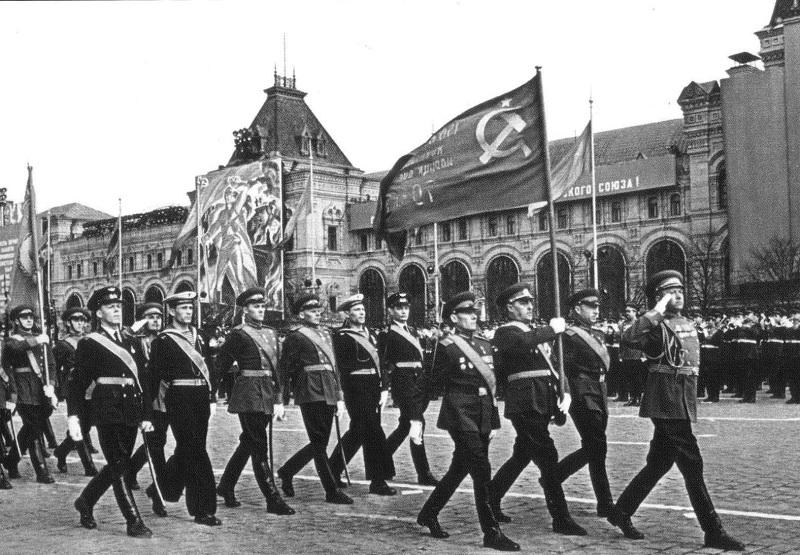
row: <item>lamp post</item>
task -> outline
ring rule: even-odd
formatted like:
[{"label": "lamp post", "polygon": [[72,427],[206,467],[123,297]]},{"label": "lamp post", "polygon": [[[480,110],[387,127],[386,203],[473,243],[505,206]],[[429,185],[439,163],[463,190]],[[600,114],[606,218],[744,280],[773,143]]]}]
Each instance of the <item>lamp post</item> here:
[{"label": "lamp post", "polygon": [[5,210],[7,202],[7,188],[0,188],[0,226],[5,226]]}]

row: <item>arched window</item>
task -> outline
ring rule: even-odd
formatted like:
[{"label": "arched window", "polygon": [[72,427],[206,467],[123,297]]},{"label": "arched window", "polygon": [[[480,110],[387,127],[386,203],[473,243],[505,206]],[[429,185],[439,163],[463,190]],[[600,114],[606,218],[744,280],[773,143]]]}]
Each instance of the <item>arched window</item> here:
[{"label": "arched window", "polygon": [[123,326],[129,326],[133,324],[135,320],[136,301],[133,293],[130,289],[125,288],[122,292],[123,303],[122,304]]},{"label": "arched window", "polygon": [[681,216],[681,197],[679,193],[675,193],[670,196],[670,216]]},{"label": "arched window", "polygon": [[144,301],[147,302],[163,303],[164,297],[164,293],[162,289],[155,285],[151,285],[147,290],[144,297]]},{"label": "arched window", "polygon": [[650,196],[647,200],[647,204],[648,218],[653,219],[658,217],[658,196]]},{"label": "arched window", "polygon": [[67,268],[67,279],[70,280],[73,278],[73,266],[71,265],[70,264]]},{"label": "arched window", "polygon": [[97,276],[99,272],[98,263],[97,261],[93,261],[92,263],[93,275],[96,276]]},{"label": "arched window", "polygon": [[152,254],[147,254],[146,260],[147,270],[152,269],[152,263],[153,261]]},{"label": "arched window", "polygon": [[135,260],[134,256],[130,256],[128,260],[129,264],[129,271],[133,272],[135,269]]},{"label": "arched window", "polygon": [[383,326],[384,320],[385,284],[382,274],[375,269],[369,268],[362,273],[359,280],[359,290],[364,296],[364,302],[366,313],[366,324],[371,327]]},{"label": "arched window", "polygon": [[157,252],[157,266],[159,269],[163,267],[163,253],[159,252],[158,254]]},{"label": "arched window", "polygon": [[[623,255],[617,247],[610,245],[603,245],[598,248],[598,270],[599,278],[598,283],[601,294],[601,316],[606,317],[617,317],[624,309],[624,304],[626,300],[626,264]],[[593,264],[590,273],[593,283]]]},{"label": "arched window", "polygon": [[193,286],[190,282],[186,281],[181,281],[176,287],[174,292],[177,293],[187,292],[190,291],[194,291],[194,287]]},{"label": "arched window", "polygon": [[493,259],[488,266],[486,273],[486,296],[487,318],[490,320],[496,320],[501,317],[505,317],[505,309],[500,310],[495,301],[500,292],[509,286],[518,282],[519,276],[519,271],[517,263],[509,256],[505,255],[501,255]]},{"label": "arched window", "polygon": [[717,171],[717,203],[718,209],[727,209],[727,175],[725,162],[724,161],[719,164]]},{"label": "arched window", "polygon": [[[548,319],[555,315],[555,310],[553,282],[553,271],[552,256],[549,251],[538,261],[536,274],[537,280],[537,299],[538,317]],[[558,267],[559,285],[561,301],[563,302],[570,293],[571,277],[571,266],[566,256],[562,253],[558,251]]]},{"label": "arched window", "polygon": [[83,306],[83,302],[81,296],[76,293],[72,293],[67,299],[65,307],[67,309],[74,308],[78,308]]},{"label": "arched window", "polygon": [[410,299],[410,312],[409,321],[416,326],[421,326],[425,323],[426,309],[426,278],[423,270],[415,264],[409,264],[400,273],[398,283],[399,291],[407,293]]},{"label": "arched window", "polygon": [[79,280],[82,276],[82,262],[78,262],[76,265],[76,276]]},{"label": "arched window", "polygon": [[646,261],[646,268],[647,280],[656,273],[663,270],[676,270],[686,277],[686,260],[684,251],[676,241],[669,239],[662,239],[652,245],[647,254]]},{"label": "arched window", "polygon": [[453,260],[445,265],[441,270],[441,300],[446,301],[459,292],[470,290],[470,274],[466,265],[462,262],[458,260]]},{"label": "arched window", "polygon": [[177,266],[181,266],[182,264],[182,251],[180,250],[178,250],[176,254],[176,264]]}]

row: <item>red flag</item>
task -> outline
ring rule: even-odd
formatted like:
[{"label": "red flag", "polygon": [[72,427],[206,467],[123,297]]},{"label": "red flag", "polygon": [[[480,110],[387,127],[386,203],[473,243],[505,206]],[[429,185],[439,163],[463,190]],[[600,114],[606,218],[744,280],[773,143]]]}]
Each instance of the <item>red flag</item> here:
[{"label": "red flag", "polygon": [[115,226],[115,228],[109,243],[104,261],[104,265],[107,278],[111,278],[114,273],[118,256],[117,251],[119,247],[119,226]]},{"label": "red flag", "polygon": [[292,237],[300,214],[310,214],[312,210],[310,199],[311,193],[311,184],[310,179],[307,179],[305,188],[292,215],[289,220],[283,233],[283,238],[277,246],[283,248]]},{"label": "red flag", "polygon": [[498,211],[517,208],[547,199],[546,175],[539,79],[538,75],[524,85],[472,108],[449,122],[435,133],[422,145],[400,159],[382,181],[377,204],[374,227],[378,236],[386,239],[391,253],[399,258],[403,256],[407,230],[429,224],[489,211]]},{"label": "red flag", "polygon": [[12,271],[9,303],[10,307],[26,304],[38,308],[38,295],[37,274],[39,259],[39,228],[36,207],[36,199],[32,176],[32,167],[28,166],[28,179],[22,209],[19,232],[19,238],[17,243]]}]

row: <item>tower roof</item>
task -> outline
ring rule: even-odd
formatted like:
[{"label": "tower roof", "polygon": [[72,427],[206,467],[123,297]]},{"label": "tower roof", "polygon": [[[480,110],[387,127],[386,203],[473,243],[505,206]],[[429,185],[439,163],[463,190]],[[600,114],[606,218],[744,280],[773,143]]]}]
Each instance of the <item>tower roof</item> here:
[{"label": "tower roof", "polygon": [[769,26],[774,26],[779,23],[788,18],[800,16],[800,2],[797,0],[776,0],[775,6],[770,21]]}]

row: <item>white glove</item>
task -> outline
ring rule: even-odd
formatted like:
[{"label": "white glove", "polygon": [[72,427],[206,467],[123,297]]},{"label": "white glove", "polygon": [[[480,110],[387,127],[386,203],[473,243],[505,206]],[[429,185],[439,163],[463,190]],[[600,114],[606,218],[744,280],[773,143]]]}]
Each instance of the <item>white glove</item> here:
[{"label": "white glove", "polygon": [[11,412],[12,413],[14,412],[16,408],[16,404],[14,402],[10,401],[6,401],[5,408]]},{"label": "white glove", "polygon": [[565,392],[563,400],[559,401],[557,405],[559,409],[562,413],[567,414],[571,404],[571,395]]},{"label": "white glove", "polygon": [[549,325],[553,330],[556,334],[565,332],[566,326],[566,322],[564,318],[553,318],[549,321]]},{"label": "white glove", "polygon": [[142,421],[140,424],[140,429],[144,432],[151,432],[155,429],[150,421]]},{"label": "white glove", "polygon": [[76,442],[83,439],[82,433],[78,417],[73,415],[68,417],[68,433],[71,439]]},{"label": "white glove", "polygon": [[57,406],[59,401],[54,391],[54,387],[51,385],[44,385],[43,388],[45,396],[50,397],[51,403],[55,408]]},{"label": "white glove", "polygon": [[381,391],[379,404],[382,410],[385,408],[388,402],[388,390],[385,390]]},{"label": "white glove", "polygon": [[345,415],[346,413],[346,409],[344,401],[339,400],[341,401],[337,401],[336,408],[336,413],[335,413],[337,417],[341,417]]},{"label": "white glove", "polygon": [[497,434],[497,430],[493,429],[492,429],[489,434],[489,440],[491,440],[495,438]]},{"label": "white glove", "polygon": [[50,342],[50,339],[47,334],[41,333],[43,334],[38,335],[36,338],[37,343],[42,344],[46,344]]},{"label": "white glove", "polygon": [[672,295],[666,293],[658,302],[653,309],[663,315],[665,312],[668,304],[672,299]]},{"label": "white glove", "polygon": [[210,402],[209,406],[210,408],[210,417],[212,417],[216,415],[217,411],[217,406],[216,402]]},{"label": "white glove", "polygon": [[417,445],[422,445],[423,441],[423,432],[422,421],[417,420],[413,420],[409,423],[411,425],[409,434],[411,441]]},{"label": "white glove", "polygon": [[273,407],[273,413],[277,421],[283,421],[285,417],[285,408],[283,404],[275,404]]}]

